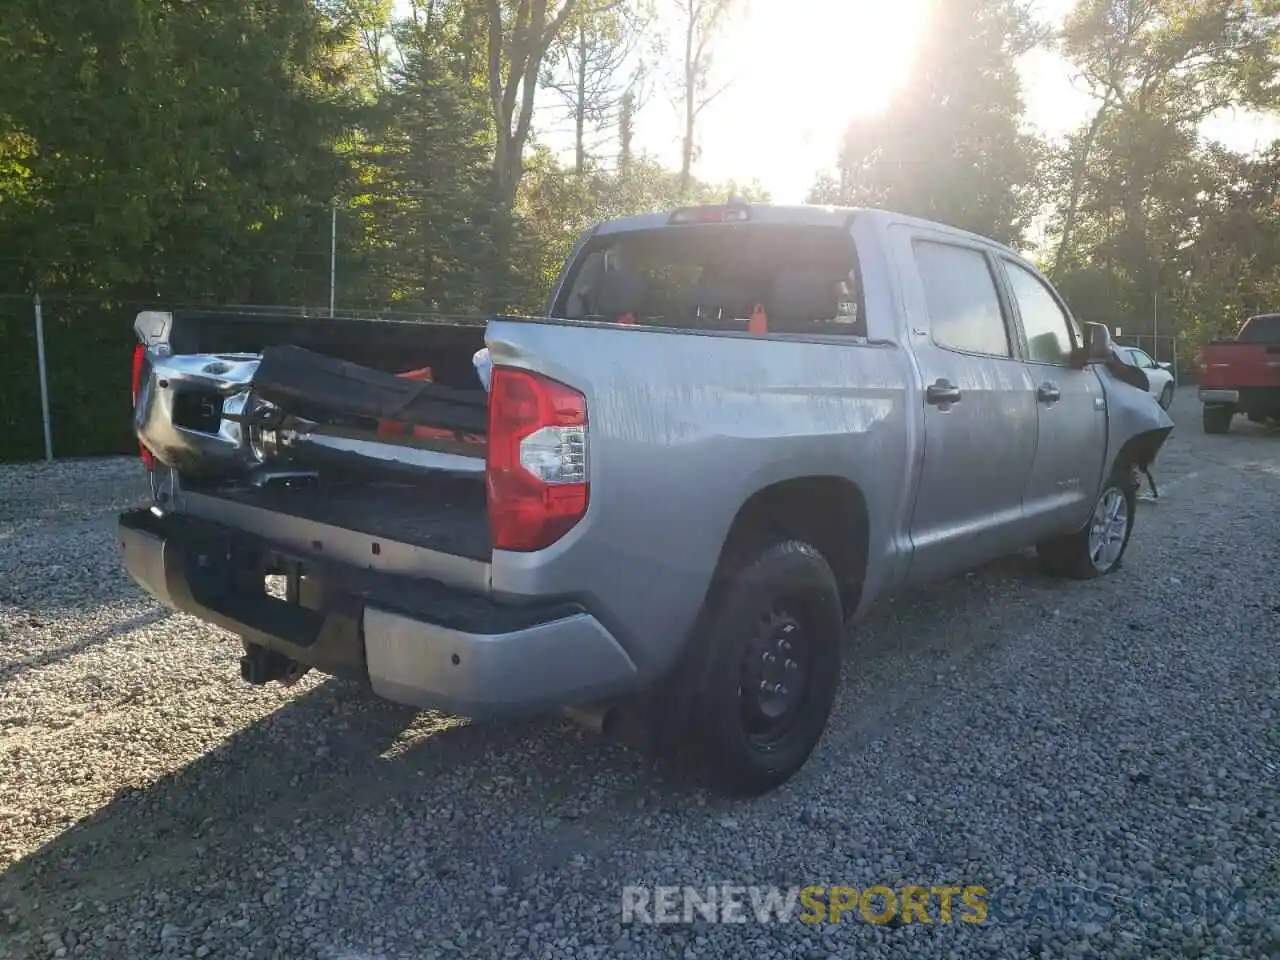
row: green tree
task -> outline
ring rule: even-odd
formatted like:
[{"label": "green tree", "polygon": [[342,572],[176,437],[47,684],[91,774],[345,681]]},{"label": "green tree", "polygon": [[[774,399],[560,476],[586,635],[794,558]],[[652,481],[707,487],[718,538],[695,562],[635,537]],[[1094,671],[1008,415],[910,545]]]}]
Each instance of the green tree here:
[{"label": "green tree", "polygon": [[1259,253],[1272,215],[1253,205],[1273,157],[1254,161],[1205,142],[1200,127],[1221,109],[1275,104],[1280,5],[1236,0],[1081,0],[1065,24],[1062,47],[1096,104],[1088,123],[1072,135],[1047,167],[1055,208],[1048,232],[1054,248],[1050,269],[1067,296],[1134,333],[1152,333],[1159,313],[1162,333],[1176,326],[1186,357],[1196,339],[1213,332],[1226,306],[1257,301],[1247,292],[1274,289],[1274,261]]},{"label": "green tree", "polygon": [[1063,51],[1077,71],[1077,77],[1096,102],[1089,124],[1070,138],[1059,162],[1061,189],[1054,270],[1069,268],[1076,254],[1074,234],[1083,203],[1099,191],[1099,176],[1111,177],[1111,197],[1123,195],[1130,254],[1139,255],[1143,225],[1142,199],[1171,162],[1185,156],[1198,140],[1198,126],[1216,111],[1232,106],[1272,102],[1276,95],[1274,38],[1280,31],[1277,9],[1244,0],[1081,0],[1065,22],[1062,38]]},{"label": "green tree", "polygon": [[[1013,0],[935,0],[917,49],[908,83],[894,94],[885,112],[857,120],[846,131],[839,161],[839,200],[845,204],[883,207],[944,222],[1012,243],[1018,243],[1037,207],[1036,172],[1041,144],[1022,128],[1023,103],[1015,62],[1042,40],[1024,7]],[[825,183],[820,194],[832,199],[831,183]]]},{"label": "green tree", "polygon": [[481,92],[449,71],[446,53],[427,48],[408,50],[403,66],[392,74],[370,127],[370,141],[362,156],[366,177],[359,201],[368,277],[375,279],[369,297],[383,299],[403,309],[460,314],[486,309],[503,296],[503,270],[495,251],[494,225],[504,216],[492,180],[492,134]]},{"label": "green tree", "polygon": [[551,47],[562,35],[580,5],[580,0],[485,0],[487,30],[487,82],[496,135],[493,162],[494,179],[500,200],[509,207],[514,203],[523,173],[524,150],[529,140],[540,77]]},{"label": "green tree", "polygon": [[693,180],[686,189],[680,173],[668,169],[645,154],[614,171],[589,166],[585,177],[563,167],[545,147],[530,157],[517,208],[525,240],[530,274],[525,277],[526,289],[545,289],[552,282],[582,231],[603,220],[650,212],[669,210],[688,203],[723,203],[732,193],[755,202],[768,201],[768,193],[758,184],[714,184]]},{"label": "green tree", "polygon": [[682,45],[679,66],[679,93],[683,123],[680,178],[682,195],[688,195],[694,186],[692,168],[698,154],[696,135],[698,120],[706,108],[728,88],[730,81],[716,85],[712,78],[713,59],[715,40],[727,24],[736,7],[740,5],[739,0],[675,0],[675,16],[678,21]]},{"label": "green tree", "polygon": [[631,122],[638,107],[637,97],[645,66],[640,54],[643,32],[653,19],[649,4],[628,0],[588,0],[579,6],[569,28],[550,49],[543,84],[560,102],[565,116],[573,125],[576,174],[585,174],[589,153],[626,117]]},{"label": "green tree", "polygon": [[24,283],[55,289],[188,299],[284,302],[322,299],[327,278],[328,208],[347,180],[348,168],[337,149],[353,121],[340,34],[309,0],[259,0],[215,7],[150,0],[108,0],[55,5],[32,0],[12,0],[0,7],[0,85],[6,92],[3,138],[9,174],[0,217],[0,257],[16,263]]}]

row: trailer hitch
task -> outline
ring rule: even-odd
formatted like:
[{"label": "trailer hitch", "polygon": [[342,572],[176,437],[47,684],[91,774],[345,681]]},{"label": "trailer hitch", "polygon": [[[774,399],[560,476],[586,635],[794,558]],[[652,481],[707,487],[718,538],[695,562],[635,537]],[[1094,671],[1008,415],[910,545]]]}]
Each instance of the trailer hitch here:
[{"label": "trailer hitch", "polygon": [[261,685],[277,680],[286,686],[291,686],[309,672],[310,668],[280,653],[257,644],[245,641],[245,654],[240,658],[241,678],[252,685]]}]

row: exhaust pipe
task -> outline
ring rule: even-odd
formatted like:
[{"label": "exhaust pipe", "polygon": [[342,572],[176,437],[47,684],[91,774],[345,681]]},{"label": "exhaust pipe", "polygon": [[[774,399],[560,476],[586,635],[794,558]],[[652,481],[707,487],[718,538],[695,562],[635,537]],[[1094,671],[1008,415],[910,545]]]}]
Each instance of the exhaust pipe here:
[{"label": "exhaust pipe", "polygon": [[597,704],[599,705],[566,707],[560,711],[563,716],[599,736],[610,739],[616,736],[621,713],[616,704]]}]

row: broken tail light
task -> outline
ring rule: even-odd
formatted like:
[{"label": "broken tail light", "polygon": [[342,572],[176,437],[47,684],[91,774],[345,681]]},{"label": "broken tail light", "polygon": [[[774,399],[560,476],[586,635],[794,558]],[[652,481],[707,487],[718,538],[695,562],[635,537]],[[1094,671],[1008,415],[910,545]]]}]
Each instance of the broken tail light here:
[{"label": "broken tail light", "polygon": [[544,549],[562,538],[585,514],[590,499],[587,472],[587,415],[585,395],[538,373],[494,365],[491,378],[486,475],[489,517],[495,549],[528,552]]},{"label": "broken tail light", "polygon": [[[143,375],[147,365],[146,347],[141,343],[137,343],[134,349],[132,363],[131,392],[131,405],[136,410],[139,392],[141,388]],[[139,454],[145,468],[149,471],[154,470],[155,464],[154,456],[139,440]]]}]

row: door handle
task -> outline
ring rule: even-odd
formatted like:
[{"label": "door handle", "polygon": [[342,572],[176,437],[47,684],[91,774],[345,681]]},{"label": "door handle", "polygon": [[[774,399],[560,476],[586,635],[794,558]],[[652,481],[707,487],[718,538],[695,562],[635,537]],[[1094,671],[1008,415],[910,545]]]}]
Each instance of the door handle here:
[{"label": "door handle", "polygon": [[932,405],[945,405],[959,402],[961,398],[961,392],[959,388],[944,378],[940,378],[934,383],[928,386],[926,390],[926,402]]},{"label": "door handle", "polygon": [[1045,382],[1038,388],[1037,395],[1039,402],[1044,403],[1052,403],[1061,400],[1061,392],[1057,385],[1051,382]]}]

